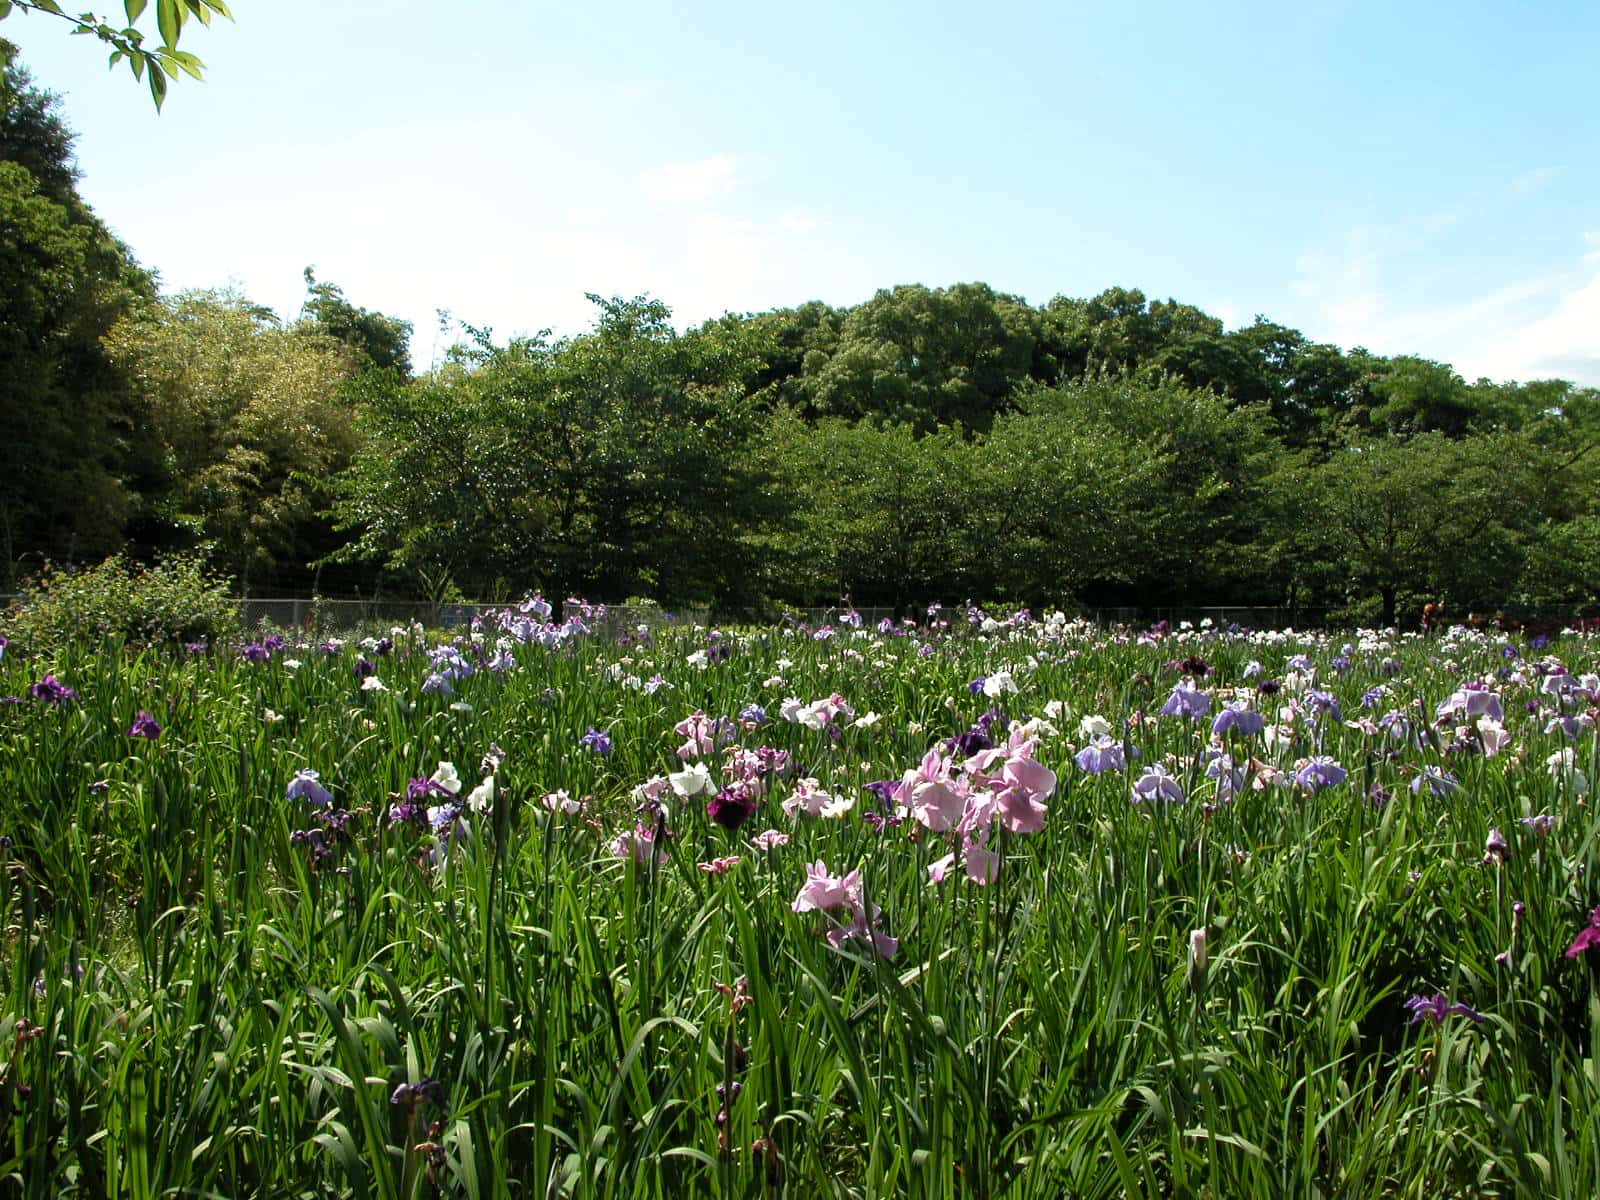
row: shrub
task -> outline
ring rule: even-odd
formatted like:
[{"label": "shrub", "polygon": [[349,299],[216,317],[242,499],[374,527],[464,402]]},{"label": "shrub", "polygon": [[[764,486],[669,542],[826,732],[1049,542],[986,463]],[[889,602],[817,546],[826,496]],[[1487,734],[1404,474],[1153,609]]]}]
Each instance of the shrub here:
[{"label": "shrub", "polygon": [[138,566],[118,554],[89,569],[59,569],[47,564],[43,572],[25,585],[26,598],[12,606],[0,620],[6,635],[22,652],[42,654],[78,638],[117,637],[136,645],[214,641],[236,633],[240,617],[227,580],[210,572],[200,554],[174,555],[152,566]]}]

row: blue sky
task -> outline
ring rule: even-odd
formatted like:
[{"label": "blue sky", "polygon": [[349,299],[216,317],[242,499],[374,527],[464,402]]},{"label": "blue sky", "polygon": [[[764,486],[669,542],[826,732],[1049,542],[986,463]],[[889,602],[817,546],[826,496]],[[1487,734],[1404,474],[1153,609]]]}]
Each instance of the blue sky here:
[{"label": "blue sky", "polygon": [[1261,313],[1321,340],[1450,361],[1469,378],[1565,377],[1600,386],[1600,118],[1593,93],[1600,6],[1581,2],[1214,4],[881,3],[602,5],[423,0],[231,0],[237,21],[186,31],[184,45],[207,61],[207,82],[177,84],[160,116],[122,67],[108,73],[99,47],[34,14],[0,22],[39,81],[63,94],[90,202],[170,288],[236,284],[259,302],[297,312],[307,263],[359,303],[412,319],[419,363],[442,347],[435,310],[509,334],[586,326],[585,292],[661,297],[684,322],[818,299],[848,305],[896,283],[980,280],[1036,303],[1121,285],[1197,304],[1236,326]]}]

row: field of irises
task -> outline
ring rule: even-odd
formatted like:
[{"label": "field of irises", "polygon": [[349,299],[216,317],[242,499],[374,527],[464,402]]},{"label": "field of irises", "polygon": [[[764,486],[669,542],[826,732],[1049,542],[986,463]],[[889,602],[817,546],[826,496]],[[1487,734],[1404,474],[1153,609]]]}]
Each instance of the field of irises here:
[{"label": "field of irises", "polygon": [[1109,630],[1050,616],[931,610],[914,621],[726,631],[670,626],[602,635],[602,613],[571,601],[560,624],[536,598],[455,637],[415,628],[316,644],[281,638],[143,652],[83,643],[43,660],[0,650],[0,904],[4,911],[0,1169],[6,1194],[25,1196],[986,1196],[1437,1197],[1600,1194],[1600,828],[1593,811],[1600,644],[1572,634],[1531,641],[1487,631],[1305,635],[1210,629]]}]

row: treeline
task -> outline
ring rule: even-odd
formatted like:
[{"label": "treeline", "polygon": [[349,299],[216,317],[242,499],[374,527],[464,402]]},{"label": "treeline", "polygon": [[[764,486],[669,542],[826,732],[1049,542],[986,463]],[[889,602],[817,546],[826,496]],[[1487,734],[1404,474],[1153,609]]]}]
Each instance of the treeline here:
[{"label": "treeline", "polygon": [[9,586],[46,561],[90,561],[121,548],[146,556],[206,543],[243,587],[512,595],[528,588],[756,610],[774,604],[908,605],[930,597],[1132,605],[1255,603],[1337,608],[1353,618],[1391,619],[1427,597],[1476,611],[1570,608],[1591,602],[1600,583],[1600,511],[1596,511],[1600,392],[1559,381],[1468,384],[1445,364],[1323,345],[1263,318],[1234,331],[1196,307],[1121,289],[1034,306],[980,284],[893,287],[852,308],[815,303],[673,331],[667,307],[652,300],[600,300],[589,333],[504,342],[474,329],[441,367],[413,373],[404,322],[359,307],[307,270],[307,303],[291,322],[228,292],[166,296],[77,196],[69,135],[54,105],[7,56],[0,122],[0,393],[5,405],[0,531]]}]

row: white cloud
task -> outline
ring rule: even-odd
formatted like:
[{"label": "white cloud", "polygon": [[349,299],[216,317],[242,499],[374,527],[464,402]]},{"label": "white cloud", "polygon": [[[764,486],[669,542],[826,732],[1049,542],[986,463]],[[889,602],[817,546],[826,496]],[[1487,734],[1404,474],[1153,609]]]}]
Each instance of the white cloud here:
[{"label": "white cloud", "polygon": [[1526,171],[1513,180],[1509,189],[1512,195],[1519,198],[1528,197],[1542,190],[1562,174],[1562,167],[1546,166]]},{"label": "white cloud", "polygon": [[1301,256],[1293,291],[1310,305],[1310,319],[1303,321],[1307,335],[1348,348],[1359,345],[1381,354],[1415,354],[1449,363],[1467,379],[1525,380],[1557,377],[1600,387],[1600,232],[1583,234],[1584,250],[1574,262],[1539,275],[1512,280],[1469,295],[1414,285],[1407,277],[1426,256],[1426,247],[1394,233],[1365,228],[1350,231],[1335,248]]},{"label": "white cloud", "polygon": [[742,184],[736,161],[732,156],[720,155],[699,160],[664,164],[641,172],[636,180],[646,198],[659,205],[694,205],[737,190]]}]

